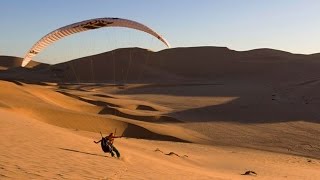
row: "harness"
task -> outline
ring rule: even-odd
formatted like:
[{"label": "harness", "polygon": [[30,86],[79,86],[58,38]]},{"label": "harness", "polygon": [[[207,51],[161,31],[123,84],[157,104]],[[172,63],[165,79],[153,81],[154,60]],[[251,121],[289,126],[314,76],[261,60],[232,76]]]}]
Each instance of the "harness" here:
[{"label": "harness", "polygon": [[101,140],[101,147],[104,152],[111,152],[112,151],[112,147],[110,146],[109,141],[105,138],[103,137]]}]

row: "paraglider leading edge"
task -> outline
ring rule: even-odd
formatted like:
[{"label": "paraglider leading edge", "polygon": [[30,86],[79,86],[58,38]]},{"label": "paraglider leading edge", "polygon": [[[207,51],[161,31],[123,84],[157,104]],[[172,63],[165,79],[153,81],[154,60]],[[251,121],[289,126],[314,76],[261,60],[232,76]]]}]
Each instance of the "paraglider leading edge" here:
[{"label": "paraglider leading edge", "polygon": [[35,56],[48,46],[53,43],[65,37],[73,34],[96,29],[104,27],[122,27],[134,29],[145,32],[157,38],[169,48],[171,47],[168,41],[159,34],[150,28],[138,22],[126,19],[118,18],[95,18],[97,19],[92,19],[79,22],[68,25],[55,30],[42,37],[39,41],[35,43],[25,56],[22,62],[21,66],[23,67],[27,65],[31,60]]}]

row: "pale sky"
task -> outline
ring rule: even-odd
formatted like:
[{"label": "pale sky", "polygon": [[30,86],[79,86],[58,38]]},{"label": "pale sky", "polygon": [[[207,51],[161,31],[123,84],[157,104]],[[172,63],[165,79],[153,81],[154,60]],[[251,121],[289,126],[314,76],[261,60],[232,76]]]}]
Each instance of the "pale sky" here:
[{"label": "pale sky", "polygon": [[[33,44],[43,36],[55,29],[76,22],[93,18],[110,17],[116,17],[128,19],[140,22],[152,28],[161,34],[175,47],[206,46],[222,46],[237,50],[246,50],[260,48],[272,48],[297,53],[309,54],[320,53],[320,0],[191,0],[163,0],[159,1],[143,0],[57,0],[50,1],[38,0],[2,0],[0,4],[0,18],[1,22],[0,33],[0,55],[7,55],[23,57]],[[117,28],[102,28],[104,29],[81,33],[63,39],[39,54],[38,59],[53,63],[66,59],[104,52],[115,48],[139,46],[157,51],[166,47],[150,35],[132,30]]]}]

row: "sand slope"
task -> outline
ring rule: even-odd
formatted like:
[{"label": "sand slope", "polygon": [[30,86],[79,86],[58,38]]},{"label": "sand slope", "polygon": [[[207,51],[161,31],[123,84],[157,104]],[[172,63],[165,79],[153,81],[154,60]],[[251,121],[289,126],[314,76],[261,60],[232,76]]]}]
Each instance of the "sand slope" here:
[{"label": "sand slope", "polygon": [[[116,146],[120,149],[123,156],[120,160],[112,158],[108,155],[102,153],[98,146],[91,141],[100,136],[96,134],[92,135],[85,133],[77,132],[60,128],[39,122],[39,121],[22,116],[7,110],[0,110],[1,116],[1,138],[0,174],[1,178],[26,179],[51,179],[55,178],[60,179],[161,179],[248,179],[240,174],[248,170],[253,170],[259,175],[255,176],[260,179],[317,179],[320,175],[319,169],[320,163],[316,160],[307,158],[263,152],[238,148],[218,148],[207,146],[181,143],[161,142],[155,142],[143,140],[123,139],[116,141]],[[169,153],[173,152],[181,156],[171,155],[164,155]],[[154,151],[157,149],[161,151]]]}]

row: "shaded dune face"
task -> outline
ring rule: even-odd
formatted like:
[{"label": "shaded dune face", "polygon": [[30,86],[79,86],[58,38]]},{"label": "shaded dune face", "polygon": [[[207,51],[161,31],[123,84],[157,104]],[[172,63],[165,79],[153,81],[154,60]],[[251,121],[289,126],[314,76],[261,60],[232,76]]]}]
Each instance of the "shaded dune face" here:
[{"label": "shaded dune face", "polygon": [[0,56],[0,66],[6,68],[18,67],[20,66],[22,62],[22,58],[7,56]]},{"label": "shaded dune face", "polygon": [[294,80],[311,80],[318,75],[317,68],[319,64],[317,55],[302,55],[269,49],[260,49],[240,52],[221,47],[195,47],[193,48],[176,48],[155,52],[137,48],[118,49],[113,51],[77,59],[67,62],[54,65],[48,71],[56,81],[65,82],[93,82],[97,83],[105,82],[121,84],[132,83],[171,83],[204,80],[217,80],[222,79],[248,81],[254,81],[259,78],[259,81],[280,83],[287,82]]},{"label": "shaded dune face", "polygon": [[[277,83],[288,82],[294,80],[311,80],[318,75],[317,67],[319,66],[318,55],[302,55],[269,49],[260,49],[248,51],[236,51],[221,47],[195,47],[191,48],[174,48],[156,52],[149,51],[144,49],[134,48],[119,49],[104,53],[81,58],[47,67],[39,66],[38,74],[34,71],[23,74],[25,80],[31,80],[36,77],[31,74],[44,75],[42,81],[73,82],[95,82],[93,83],[105,82],[121,84],[132,83],[168,83],[185,82],[203,80],[217,80],[222,79],[248,81],[254,81],[258,79],[263,82],[273,82]],[[9,57],[1,57],[6,60],[0,62],[7,62],[5,67],[17,67],[21,62],[21,58]],[[14,63],[9,66],[8,63]]]}]

